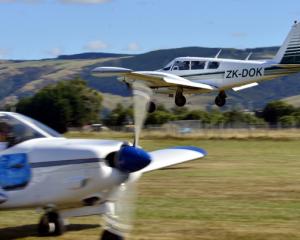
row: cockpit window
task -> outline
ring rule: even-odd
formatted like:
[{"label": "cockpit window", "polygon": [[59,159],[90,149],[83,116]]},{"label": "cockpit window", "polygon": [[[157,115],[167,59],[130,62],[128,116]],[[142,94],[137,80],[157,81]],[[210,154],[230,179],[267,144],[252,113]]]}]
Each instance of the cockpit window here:
[{"label": "cockpit window", "polygon": [[209,62],[208,67],[208,69],[217,69],[219,67],[220,63],[218,62]]},{"label": "cockpit window", "polygon": [[32,124],[36,126],[48,134],[53,137],[61,137],[61,135],[57,132],[51,128],[47,126],[42,123],[31,118],[23,115],[22,117],[27,120],[27,121],[32,123]]},{"label": "cockpit window", "polygon": [[205,68],[205,63],[207,62],[203,61],[192,61],[191,64],[191,68],[192,70],[203,69]]},{"label": "cockpit window", "polygon": [[172,70],[190,70],[190,61],[176,61],[173,66]]},{"label": "cockpit window", "polygon": [[37,138],[52,137],[59,137],[60,135],[53,130],[40,123],[37,121],[19,114],[0,113],[0,151],[13,146],[24,141]]}]

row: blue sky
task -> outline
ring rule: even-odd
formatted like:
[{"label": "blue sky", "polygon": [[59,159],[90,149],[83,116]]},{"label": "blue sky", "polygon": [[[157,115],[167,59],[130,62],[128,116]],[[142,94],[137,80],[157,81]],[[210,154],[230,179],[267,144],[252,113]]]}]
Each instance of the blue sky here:
[{"label": "blue sky", "polygon": [[61,54],[72,54],[90,51],[97,52],[138,53],[164,48],[192,46],[248,48],[266,46],[277,46],[281,44],[286,36],[294,20],[300,20],[300,0],[273,1],[253,0],[249,1],[241,0],[104,0],[0,0],[0,59],[36,59],[52,57]]}]

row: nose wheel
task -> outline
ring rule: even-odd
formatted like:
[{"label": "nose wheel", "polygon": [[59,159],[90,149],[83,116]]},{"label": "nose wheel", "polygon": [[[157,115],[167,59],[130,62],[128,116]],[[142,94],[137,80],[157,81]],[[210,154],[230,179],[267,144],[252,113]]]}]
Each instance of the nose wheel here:
[{"label": "nose wheel", "polygon": [[215,99],[215,104],[220,107],[224,106],[226,104],[226,100],[227,96],[225,92],[226,91],[221,91]]}]

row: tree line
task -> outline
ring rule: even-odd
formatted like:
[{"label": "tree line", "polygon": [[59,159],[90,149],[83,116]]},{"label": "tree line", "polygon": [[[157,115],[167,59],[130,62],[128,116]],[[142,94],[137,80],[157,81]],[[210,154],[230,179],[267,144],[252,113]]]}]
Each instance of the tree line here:
[{"label": "tree line", "polygon": [[[239,111],[235,110],[226,112],[222,112],[218,110],[213,110],[209,112],[201,110],[190,110],[185,107],[175,107],[171,109],[167,109],[162,105],[158,105],[157,110],[153,113],[148,114],[145,123],[147,125],[161,125],[171,121],[186,120],[200,120],[202,124],[206,124],[212,126],[218,126],[221,124],[243,123],[250,124],[262,124],[264,123],[263,119],[259,118],[252,114]],[[128,107],[118,104],[103,120],[104,124],[111,126],[121,126],[128,123],[132,122],[132,106]]]},{"label": "tree line", "polygon": [[[62,81],[54,85],[48,86],[42,89],[33,96],[21,99],[15,106],[16,111],[24,114],[40,121],[62,133],[66,132],[71,127],[81,127],[89,124],[101,122],[108,126],[120,126],[132,123],[133,115],[133,106],[125,107],[119,103],[114,109],[104,116],[101,116],[102,102],[102,95],[97,91],[88,87],[84,80],[78,78],[73,80]],[[223,112],[217,109],[209,111],[199,110],[191,110],[185,107],[175,107],[171,109],[167,109],[163,105],[159,105],[154,113],[148,114],[145,125],[161,125],[171,121],[182,120],[200,120],[202,124],[206,124],[210,126],[230,125],[231,124],[242,123],[250,125],[265,125],[287,127],[300,127],[300,109],[282,101],[275,101],[267,104],[261,112],[249,113],[238,110],[234,110]]]},{"label": "tree line", "polygon": [[[145,123],[147,125],[161,125],[171,121],[186,120],[199,120],[203,125],[207,125],[212,127],[221,125],[228,126],[236,124],[255,125],[275,127],[279,126],[282,127],[300,127],[300,108],[295,107],[292,105],[282,101],[274,101],[267,104],[262,111],[258,111],[251,113],[245,112],[238,110],[234,110],[223,112],[217,109],[209,111],[199,110],[190,110],[185,107],[175,107],[171,109],[166,109],[163,105],[159,105],[154,113],[148,114]],[[111,126],[121,126],[132,121],[132,106],[126,108],[123,105],[119,104],[103,119],[104,124]]]}]

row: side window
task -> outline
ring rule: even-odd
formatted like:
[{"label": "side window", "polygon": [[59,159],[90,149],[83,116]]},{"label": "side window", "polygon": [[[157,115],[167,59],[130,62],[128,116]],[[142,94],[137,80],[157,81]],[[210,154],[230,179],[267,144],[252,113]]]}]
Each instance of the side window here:
[{"label": "side window", "polygon": [[1,187],[5,190],[9,191],[10,190],[16,190],[22,188],[24,188],[29,182],[31,178],[31,171],[26,154],[10,154],[8,155],[4,155],[0,156],[0,187]]},{"label": "side window", "polygon": [[207,62],[203,61],[192,61],[191,64],[191,68],[192,70],[203,69],[205,68],[205,63]]},{"label": "side window", "polygon": [[189,70],[190,68],[190,62],[188,61],[176,61],[174,65],[173,66],[172,70]]},{"label": "side window", "polygon": [[220,63],[218,62],[209,62],[208,67],[208,69],[217,69],[219,67]]}]

